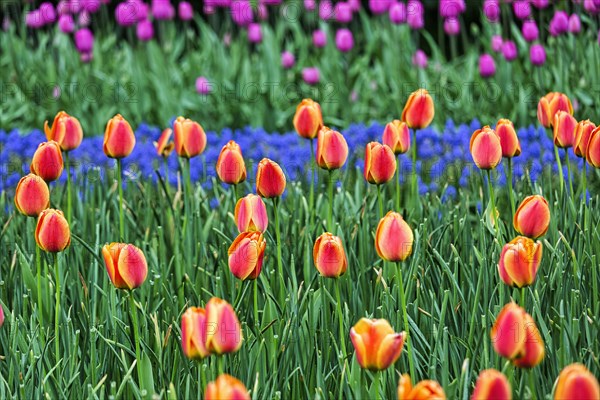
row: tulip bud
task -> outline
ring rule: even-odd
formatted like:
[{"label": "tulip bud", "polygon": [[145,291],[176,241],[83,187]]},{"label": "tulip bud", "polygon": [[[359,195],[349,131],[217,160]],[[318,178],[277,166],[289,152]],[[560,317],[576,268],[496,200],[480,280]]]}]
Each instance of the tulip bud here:
[{"label": "tulip bud", "polygon": [[382,142],[391,148],[394,154],[403,154],[409,151],[411,143],[410,132],[407,124],[399,120],[394,120],[386,124],[383,134]]},{"label": "tulip bud", "polygon": [[406,260],[411,255],[414,239],[413,233],[410,227],[398,212],[389,211],[380,221],[377,228],[375,238],[375,246],[378,254],[384,261],[398,262]]},{"label": "tulip bud", "polygon": [[502,148],[500,139],[494,130],[492,130],[488,125],[483,128],[475,131],[470,140],[470,151],[474,161],[478,168],[485,170],[494,169],[500,162],[502,158]]},{"label": "tulip bud", "polygon": [[278,197],[282,195],[286,186],[286,178],[280,166],[275,162],[267,158],[263,158],[258,165],[256,177],[256,193],[262,197],[269,198]]},{"label": "tulip bud", "polygon": [[261,271],[264,257],[264,253],[266,246],[266,242],[261,232],[244,232],[240,233],[228,249],[229,261],[229,267],[234,276],[242,280],[252,280],[258,278]]},{"label": "tulip bud", "polygon": [[142,285],[146,278],[148,270],[146,259],[142,250],[132,244],[118,243],[114,242],[103,246],[102,253],[110,280],[117,289],[127,289],[132,290]]},{"label": "tulip bud", "polygon": [[51,129],[48,125],[48,121],[45,121],[44,128],[47,140],[50,141],[56,141],[64,151],[69,151],[77,148],[81,144],[83,137],[83,133],[82,128],[78,119],[69,115],[65,111],[61,111],[55,116]]},{"label": "tulip bud", "polygon": [[594,123],[592,123],[589,119],[587,120],[578,122],[576,126],[575,131],[574,152],[577,157],[586,158],[588,145],[592,133],[596,127]]},{"label": "tulip bud", "polygon": [[315,242],[313,249],[313,257],[315,265],[321,276],[332,278],[337,278],[345,274],[347,267],[347,260],[341,239],[327,232],[319,236]]},{"label": "tulip bud", "polygon": [[207,384],[204,400],[220,400],[224,399],[239,400],[250,400],[250,395],[242,382],[231,376],[226,374],[222,374],[214,381]]},{"label": "tulip bud", "polygon": [[237,184],[246,180],[246,169],[240,146],[235,141],[231,140],[223,147],[219,155],[216,166],[216,170],[219,177],[224,183],[231,184]]},{"label": "tulip bud", "polygon": [[551,92],[540,99],[537,109],[537,114],[538,120],[542,126],[549,128],[552,124],[554,120],[554,115],[559,111],[564,111],[571,115],[573,114],[573,108],[570,99],[565,94],[557,92]]},{"label": "tulip bud", "polygon": [[396,362],[402,351],[406,337],[406,332],[395,333],[388,321],[384,319],[371,319],[361,318],[357,324],[350,330],[350,337],[356,352],[357,361],[362,368],[374,371],[384,370]]},{"label": "tulip bud", "polygon": [[155,147],[158,155],[162,157],[167,157],[171,154],[174,149],[174,143],[170,139],[173,132],[171,128],[165,128],[162,132],[160,137],[157,142],[153,142]]},{"label": "tulip bud", "polygon": [[575,141],[575,130],[577,122],[573,116],[564,111],[558,111],[554,117],[553,128],[554,142],[555,146],[562,148],[568,148],[573,146]]},{"label": "tulip bud", "polygon": [[521,368],[532,368],[538,365],[543,360],[545,353],[544,343],[540,333],[533,319],[529,314],[525,313],[525,317],[524,321],[525,327],[525,342],[522,356],[513,360],[514,365]]},{"label": "tulip bud", "polygon": [[35,174],[29,174],[20,179],[15,191],[15,205],[19,212],[27,216],[36,217],[44,210],[50,206],[50,194],[49,189],[45,181]]},{"label": "tulip bud", "polygon": [[192,158],[200,154],[204,151],[207,142],[206,135],[201,125],[198,123],[180,116],[174,121],[175,149],[179,156],[185,158]]},{"label": "tulip bud", "polygon": [[412,129],[422,129],[429,126],[434,117],[434,105],[433,100],[426,89],[419,89],[412,93],[407,101],[403,110],[401,119]]},{"label": "tulip bud", "polygon": [[371,142],[366,146],[364,168],[364,176],[367,182],[378,185],[390,181],[393,177],[396,170],[396,158],[392,150],[389,146],[375,142]]},{"label": "tulip bud", "polygon": [[248,195],[238,200],[235,209],[234,218],[236,221],[239,232],[253,232],[251,231],[265,232],[268,225],[268,216],[265,204],[260,196],[252,194],[248,194]]},{"label": "tulip bud", "polygon": [[182,316],[181,326],[182,338],[182,348],[186,357],[198,360],[210,355],[210,353],[206,347],[206,314],[205,309],[197,307],[189,307]]},{"label": "tulip bud", "polygon": [[590,134],[590,137],[587,145],[586,154],[586,159],[588,163],[596,168],[600,168],[600,127],[596,127]]},{"label": "tulip bud", "polygon": [[569,365],[562,370],[558,377],[554,394],[554,400],[577,400],[600,399],[600,385],[598,381],[590,371],[584,365],[577,363]]},{"label": "tulip bud", "polygon": [[445,392],[438,382],[431,380],[424,380],[418,383],[414,386],[412,386],[411,379],[408,374],[403,374],[400,378],[397,391],[398,400],[446,400]]},{"label": "tulip bud", "polygon": [[243,338],[240,324],[233,308],[227,301],[214,297],[209,300],[206,306],[206,347],[209,352],[220,355],[222,354],[235,352],[241,347]]},{"label": "tulip bud", "polygon": [[542,246],[541,242],[535,242],[531,239],[526,237],[519,236],[504,246],[501,253],[498,268],[500,277],[505,284],[519,288],[530,285],[534,282],[542,256]]},{"label": "tulip bud", "polygon": [[511,158],[520,155],[521,151],[520,143],[518,138],[513,124],[510,120],[506,119],[500,119],[497,124],[495,131],[499,138],[502,150],[502,156],[507,158]]},{"label": "tulip bud", "polygon": [[494,369],[487,369],[480,373],[475,385],[475,388],[472,395],[471,400],[512,400],[512,390],[509,382],[505,375]]},{"label": "tulip bud", "polygon": [[71,238],[69,225],[62,212],[62,211],[54,209],[44,209],[39,215],[35,232],[35,237],[37,245],[44,251],[54,253],[64,251],[70,244]]},{"label": "tulip bud", "polygon": [[119,113],[107,122],[105,130],[103,146],[104,153],[109,157],[118,159],[126,157],[133,151],[136,141],[134,133],[129,123]]},{"label": "tulip bud", "polygon": [[341,168],[346,162],[348,155],[348,146],[346,141],[342,134],[327,127],[323,127],[319,130],[317,143],[316,162],[320,168],[328,170],[333,170]]},{"label": "tulip bud", "polygon": [[61,175],[63,171],[63,159],[61,150],[59,144],[54,141],[40,143],[33,156],[30,168],[30,172],[40,177],[47,182],[51,182],[57,180]]},{"label": "tulip bud", "polygon": [[3,309],[3,308],[0,304],[0,328],[2,327],[4,323],[5,317]]},{"label": "tulip bud", "polygon": [[525,236],[535,239],[546,234],[550,223],[550,212],[548,203],[544,197],[540,195],[533,195],[525,198],[519,206],[513,218],[513,225],[516,231]]},{"label": "tulip bud", "polygon": [[323,125],[323,120],[320,105],[311,99],[303,99],[301,103],[297,107],[293,120],[293,124],[296,131],[300,136],[309,139],[314,139]]}]

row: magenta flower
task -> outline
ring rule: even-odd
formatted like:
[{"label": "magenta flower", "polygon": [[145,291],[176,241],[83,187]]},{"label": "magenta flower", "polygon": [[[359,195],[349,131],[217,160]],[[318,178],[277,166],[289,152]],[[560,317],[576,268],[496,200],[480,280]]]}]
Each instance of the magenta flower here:
[{"label": "magenta flower", "polygon": [[412,57],[412,64],[417,67],[422,69],[426,68],[428,64],[428,60],[427,56],[423,50],[419,49],[418,48]]},{"label": "magenta flower", "polygon": [[576,34],[580,33],[581,29],[581,22],[580,18],[577,14],[573,14],[569,17],[568,24],[568,31],[571,33]]},{"label": "magenta flower", "polygon": [[458,35],[460,32],[460,24],[457,18],[449,18],[444,21],[444,30],[447,35],[454,36]]},{"label": "magenta flower", "polygon": [[327,37],[325,32],[319,29],[313,32],[312,37],[313,45],[318,48],[324,48],[327,42]]},{"label": "magenta flower", "polygon": [[196,80],[195,84],[196,90],[199,94],[204,95],[205,95],[209,94],[212,90],[211,84],[210,83],[205,76],[201,76],[196,79]]},{"label": "magenta flower", "polygon": [[503,42],[504,44],[503,38],[499,35],[493,35],[491,39],[491,47],[494,52],[499,52],[502,50]]},{"label": "magenta flower", "polygon": [[100,0],[80,0],[81,4],[81,8],[91,14],[98,12],[101,6],[101,4]]},{"label": "magenta flower", "polygon": [[537,8],[539,9],[543,9],[547,7],[549,4],[549,0],[532,0],[532,4]]},{"label": "magenta flower", "polygon": [[282,66],[284,69],[288,69],[292,68],[295,64],[295,57],[292,53],[288,51],[284,51],[281,56],[281,62]]},{"label": "magenta flower", "polygon": [[87,53],[91,53],[93,49],[94,39],[93,34],[88,28],[84,28],[77,31],[74,36],[75,46],[78,51],[83,54]]},{"label": "magenta flower", "polygon": [[407,22],[410,27],[415,30],[423,29],[424,25],[424,11],[423,6],[421,2],[417,0],[410,0],[407,4]]},{"label": "magenta flower", "polygon": [[485,15],[489,22],[495,23],[499,21],[501,12],[500,5],[498,0],[485,0],[483,6],[483,11]]},{"label": "magenta flower", "polygon": [[494,59],[490,54],[482,54],[479,59],[479,70],[481,77],[488,78],[494,76],[496,72],[496,67]]},{"label": "magenta flower", "polygon": [[232,18],[235,23],[240,26],[246,26],[253,21],[253,13],[251,3],[247,0],[234,0],[231,5],[231,10]]},{"label": "magenta flower", "polygon": [[302,70],[302,77],[305,82],[310,85],[314,85],[320,82],[320,72],[318,68],[316,67],[307,67]]},{"label": "magenta flower", "polygon": [[258,43],[262,42],[262,36],[261,25],[257,23],[252,23],[248,25],[248,40],[252,43]]},{"label": "magenta flower", "polygon": [[335,18],[337,22],[344,23],[348,23],[352,21],[353,16],[353,12],[351,7],[349,3],[345,2],[340,2],[335,5]]},{"label": "magenta flower", "polygon": [[352,33],[349,29],[343,28],[337,31],[335,39],[336,47],[342,52],[349,52],[354,46],[354,41]]},{"label": "magenta flower", "polygon": [[351,8],[353,12],[358,12],[361,8],[361,1],[359,0],[347,0],[347,1]]},{"label": "magenta flower", "polygon": [[153,17],[157,20],[170,20],[174,18],[175,12],[174,8],[170,2],[170,0],[152,0],[152,13]]},{"label": "magenta flower", "polygon": [[184,21],[188,21],[193,19],[194,14],[192,5],[188,2],[187,1],[183,1],[178,4],[178,14],[180,19]]},{"label": "magenta flower", "polygon": [[146,20],[138,23],[136,28],[136,32],[137,38],[141,41],[150,41],[154,36],[154,31],[152,22],[150,20]]},{"label": "magenta flower", "polygon": [[502,48],[502,53],[505,59],[510,62],[516,59],[518,54],[517,48],[515,42],[510,40],[508,40],[503,43]]},{"label": "magenta flower", "polygon": [[268,11],[267,6],[263,3],[262,2],[258,4],[257,11],[258,17],[259,19],[264,21],[265,20],[268,18]]},{"label": "magenta flower", "polygon": [[451,18],[455,19],[466,10],[466,5],[464,0],[439,0],[439,10],[440,16],[446,19]]},{"label": "magenta flower", "polygon": [[513,2],[513,8],[515,15],[518,19],[524,20],[530,17],[531,15],[531,8],[529,0],[517,0]]},{"label": "magenta flower", "polygon": [[319,4],[319,18],[323,20],[328,20],[332,18],[333,17],[334,11],[331,1],[327,0],[321,0]]},{"label": "magenta flower", "polygon": [[40,28],[44,25],[43,22],[41,14],[39,10],[32,10],[34,11],[27,12],[25,19],[26,26],[30,27],[35,29]]},{"label": "magenta flower", "polygon": [[535,44],[531,46],[530,51],[530,59],[532,64],[536,66],[543,66],[546,60],[546,53],[544,48],[543,45],[539,44]]},{"label": "magenta flower", "polygon": [[57,15],[54,7],[52,3],[48,2],[44,2],[40,5],[39,9],[40,15],[42,19],[42,24],[48,24],[53,23],[57,20]]},{"label": "magenta flower", "polygon": [[64,33],[71,33],[74,31],[75,25],[73,18],[70,14],[64,14],[59,17],[58,24],[59,30]]},{"label": "magenta flower", "polygon": [[315,0],[304,0],[304,6],[307,11],[314,11],[316,7],[316,5]]},{"label": "magenta flower", "polygon": [[532,42],[538,39],[539,34],[539,30],[535,21],[533,20],[528,20],[523,23],[522,29],[522,33],[525,40],[529,42]]},{"label": "magenta flower", "polygon": [[391,1],[389,0],[369,0],[369,8],[372,13],[377,15],[378,14],[382,14],[388,11],[391,5]]},{"label": "magenta flower", "polygon": [[555,13],[549,24],[549,31],[552,36],[558,36],[567,32],[569,24],[569,19],[568,14],[564,11],[559,10],[555,12]]},{"label": "magenta flower", "polygon": [[115,18],[117,22],[120,26],[130,26],[134,25],[137,21],[137,16],[140,9],[137,2],[128,1],[118,4],[115,10]]},{"label": "magenta flower", "polygon": [[406,6],[403,2],[398,2],[391,5],[389,11],[389,15],[390,21],[394,24],[401,24],[406,22],[407,18],[407,11]]}]

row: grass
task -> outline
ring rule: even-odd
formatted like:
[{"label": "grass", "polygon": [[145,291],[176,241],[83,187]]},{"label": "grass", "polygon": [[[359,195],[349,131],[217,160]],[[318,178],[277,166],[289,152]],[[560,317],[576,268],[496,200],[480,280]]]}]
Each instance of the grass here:
[{"label": "grass", "polygon": [[[319,277],[311,257],[314,240],[325,230],[328,211],[327,175],[321,171],[314,210],[308,207],[308,184],[290,181],[280,207],[285,300],[279,300],[273,207],[267,202],[271,224],[267,232],[266,258],[258,283],[258,324],[254,319],[252,282],[240,282],[228,271],[227,250],[236,235],[232,190],[215,183],[210,194],[193,182],[190,213],[191,246],[184,246],[182,226],[185,215],[182,186],[168,188],[147,181],[125,180],[125,240],[142,248],[148,260],[150,274],[142,287],[130,294],[112,287],[100,255],[101,245],[119,238],[118,191],[110,170],[102,181],[72,183],[81,193],[73,203],[72,246],[59,256],[62,302],[60,321],[60,354],[54,354],[54,278],[52,258],[42,253],[43,327],[39,323],[34,231],[35,221],[9,211],[1,215],[0,298],[7,319],[0,331],[0,398],[55,398],[141,398],[157,392],[161,398],[200,398],[208,381],[216,379],[218,365],[215,356],[198,363],[185,359],[180,346],[180,319],[187,306],[204,304],[214,295],[234,305],[244,331],[243,349],[224,358],[224,371],[242,380],[254,398],[367,398],[375,376],[359,367],[348,335],[346,339],[347,364],[343,365],[334,281]],[[520,299],[520,292],[503,286],[496,271],[501,246],[514,237],[506,188],[495,189],[502,230],[495,238],[477,204],[489,204],[483,180],[475,179],[453,200],[425,194],[418,209],[401,209],[415,235],[414,253],[400,268],[405,289],[416,378],[439,380],[449,399],[469,399],[479,371],[489,368],[501,369],[510,377],[515,398],[530,398],[528,374],[509,365],[495,353],[488,334],[498,312],[511,298]],[[547,169],[538,182],[520,181],[515,185],[517,202],[529,194],[541,193],[551,202],[552,224],[543,240],[544,257],[535,284],[526,290],[525,307],[538,325],[546,347],[545,361],[532,371],[537,398],[548,397],[560,370],[571,362],[584,362],[597,377],[600,373],[599,277],[600,231],[600,198],[595,194],[587,205],[559,190],[557,179]],[[380,261],[373,244],[379,214],[375,187],[365,183],[359,170],[350,169],[334,176],[343,182],[334,194],[334,232],[343,239],[349,262],[348,273],[338,280],[345,333],[363,316],[388,319],[398,333],[403,327],[396,265]],[[409,371],[406,349],[396,364],[380,375],[382,398],[394,398],[399,375]],[[129,298],[133,294],[140,330],[142,388],[138,377]],[[66,208],[64,186],[52,186],[52,207]],[[393,184],[383,186],[384,210],[393,209],[395,189]],[[11,211],[12,197],[2,191],[0,208]],[[249,182],[237,187],[240,195],[254,190]],[[582,214],[586,207],[590,230],[583,229]],[[217,196],[220,205],[211,209],[208,197]]]}]

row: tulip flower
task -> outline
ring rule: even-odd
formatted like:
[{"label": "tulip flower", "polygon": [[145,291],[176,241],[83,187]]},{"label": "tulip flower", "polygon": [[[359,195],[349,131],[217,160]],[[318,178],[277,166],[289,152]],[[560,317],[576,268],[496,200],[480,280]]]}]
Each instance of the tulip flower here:
[{"label": "tulip flower", "polygon": [[44,130],[48,141],[56,141],[60,146],[63,151],[69,151],[75,149],[80,145],[83,138],[83,133],[82,128],[78,119],[69,115],[65,111],[61,111],[55,116],[51,129],[48,125],[48,121],[45,121]]},{"label": "tulip flower", "polygon": [[251,232],[256,231],[261,232],[265,232],[268,225],[268,217],[265,204],[260,196],[252,194],[248,194],[248,195],[238,200],[235,209],[234,219],[235,219],[239,232]]},{"label": "tulip flower", "polygon": [[506,119],[500,119],[496,126],[495,131],[498,136],[499,137],[502,151],[502,156],[507,158],[511,158],[520,155],[521,151],[520,143],[518,138],[513,124],[510,120]]},{"label": "tulip flower", "polygon": [[429,126],[434,116],[434,105],[433,100],[426,89],[419,89],[412,93],[406,103],[402,113],[402,121],[406,123],[411,129],[422,129]]},{"label": "tulip flower", "polygon": [[102,253],[110,280],[116,288],[132,290],[142,285],[147,277],[148,268],[145,256],[141,249],[131,244],[119,243],[114,242],[103,246]]},{"label": "tulip flower", "polygon": [[576,156],[581,158],[585,158],[587,154],[588,143],[589,143],[592,132],[596,129],[596,125],[589,120],[587,120],[578,122],[575,129],[574,152]]},{"label": "tulip flower", "polygon": [[44,180],[35,174],[29,174],[20,179],[15,190],[15,205],[18,211],[24,215],[32,217],[36,217],[44,210],[50,206],[50,194],[48,186]]},{"label": "tulip flower", "polygon": [[230,271],[239,279],[244,280],[253,280],[258,278],[262,268],[264,253],[266,246],[266,242],[261,232],[244,232],[240,233],[228,249]]},{"label": "tulip flower", "polygon": [[391,180],[396,170],[396,159],[392,150],[389,146],[375,142],[371,142],[366,147],[364,169],[364,178],[370,183],[379,185],[387,182]]},{"label": "tulip flower", "polygon": [[597,127],[591,132],[586,151],[586,159],[588,163],[596,168],[600,168],[600,127]]},{"label": "tulip flower", "polygon": [[233,185],[236,185],[246,180],[246,169],[240,146],[235,141],[231,140],[223,147],[219,155],[216,166],[216,170],[219,177],[223,182]]},{"label": "tulip flower", "polygon": [[375,247],[378,254],[384,261],[399,262],[406,260],[412,252],[414,238],[412,230],[399,213],[390,211],[380,221],[377,228],[375,238]]},{"label": "tulip flower", "polygon": [[403,374],[400,378],[398,385],[397,392],[398,400],[445,400],[446,396],[444,390],[438,382],[431,380],[423,380],[413,386],[409,374]]},{"label": "tulip flower", "polygon": [[267,158],[263,158],[258,165],[256,177],[256,190],[258,195],[267,198],[273,198],[280,197],[284,192],[286,185],[286,178],[280,166],[275,162]]},{"label": "tulip flower", "polygon": [[321,276],[332,278],[337,278],[345,274],[348,264],[344,248],[340,238],[327,232],[319,236],[315,242],[313,249],[313,257],[315,265]]},{"label": "tulip flower", "polygon": [[0,304],[0,328],[2,327],[4,323],[5,317],[3,309],[3,308]]},{"label": "tulip flower", "polygon": [[215,381],[208,383],[207,387],[206,387],[204,399],[207,400],[220,400],[224,399],[239,400],[250,400],[250,395],[242,382],[232,376],[225,374],[220,374]]},{"label": "tulip flower", "polygon": [[513,219],[513,225],[516,231],[525,236],[535,239],[546,234],[550,223],[550,212],[548,203],[544,197],[540,195],[533,195],[525,198],[517,209]]},{"label": "tulip flower", "polygon": [[542,242],[535,242],[530,238],[519,236],[503,247],[498,265],[498,269],[500,277],[505,284],[520,288],[530,285],[534,282],[542,256]]},{"label": "tulip flower", "polygon": [[567,112],[559,110],[554,116],[553,125],[554,142],[555,146],[562,148],[567,148],[572,147],[575,143],[575,130],[577,122],[573,116]]},{"label": "tulip flower", "polygon": [[71,237],[69,225],[62,212],[62,211],[54,209],[44,209],[39,215],[35,232],[35,239],[38,246],[43,250],[47,252],[54,253],[61,252],[69,246],[71,241]]},{"label": "tulip flower", "polygon": [[475,388],[471,397],[471,400],[512,400],[512,390],[509,382],[506,376],[500,372],[494,369],[487,369],[480,373],[475,385]]},{"label": "tulip flower", "polygon": [[593,374],[583,365],[578,363],[568,365],[559,374],[555,388],[553,400],[577,400],[600,399],[600,384]]},{"label": "tulip flower", "polygon": [[296,131],[301,137],[309,139],[314,139],[323,125],[323,121],[320,104],[310,99],[303,99],[301,103],[297,107],[293,120],[293,124]]},{"label": "tulip flower", "polygon": [[206,347],[206,329],[207,325],[206,318],[206,313],[205,309],[198,307],[189,307],[182,316],[181,326],[182,338],[182,348],[186,357],[198,360],[210,355],[210,353]]},{"label": "tulip flower", "polygon": [[155,147],[158,155],[162,157],[167,157],[171,154],[174,149],[174,143],[170,140],[173,132],[171,128],[165,128],[162,132],[157,142],[153,142]]},{"label": "tulip flower", "polygon": [[322,127],[318,133],[317,147],[316,162],[319,167],[330,171],[341,168],[345,163],[348,156],[348,146],[346,141],[342,134],[327,127]]},{"label": "tulip flower", "polygon": [[410,134],[408,126],[406,123],[399,120],[394,120],[391,122],[387,123],[384,129],[382,143],[389,146],[396,155],[406,153],[410,147]]},{"label": "tulip flower", "polygon": [[240,324],[233,308],[227,301],[214,297],[210,299],[205,308],[206,312],[206,347],[209,352],[219,355],[223,354],[236,352],[241,346],[243,338]]},{"label": "tulip flower", "polygon": [[573,113],[573,108],[570,99],[565,94],[557,92],[551,92],[541,98],[538,104],[537,113],[538,120],[543,127],[548,128],[553,124],[555,114],[559,111],[564,111],[572,115]]},{"label": "tulip flower", "polygon": [[207,140],[204,130],[200,124],[184,117],[180,116],[175,120],[174,125],[175,150],[180,157],[188,159],[196,156],[202,153],[205,149]]},{"label": "tulip flower", "polygon": [[135,135],[129,123],[119,114],[118,114],[108,121],[105,130],[103,148],[105,154],[111,158],[121,159],[130,155],[134,148],[136,143]]},{"label": "tulip flower", "polygon": [[474,161],[478,168],[485,170],[493,169],[500,163],[502,156],[502,148],[500,139],[496,132],[488,126],[486,126],[481,129],[475,131],[472,136],[470,142],[470,151]]},{"label": "tulip flower", "polygon": [[47,182],[51,182],[57,180],[61,175],[63,171],[63,159],[61,149],[58,143],[54,141],[48,141],[40,144],[34,153],[30,167],[30,172],[40,177]]},{"label": "tulip flower", "polygon": [[529,314],[525,313],[525,317],[524,321],[525,327],[525,342],[523,352],[521,356],[513,360],[514,365],[521,368],[532,368],[538,365],[543,360],[545,353],[544,343],[540,333],[533,319]]},{"label": "tulip flower", "polygon": [[406,336],[405,332],[399,333],[395,333],[388,321],[384,319],[371,319],[361,318],[351,330],[350,335],[352,343],[355,349],[357,360],[361,367],[373,371],[380,371],[386,369],[397,361],[401,354]]}]

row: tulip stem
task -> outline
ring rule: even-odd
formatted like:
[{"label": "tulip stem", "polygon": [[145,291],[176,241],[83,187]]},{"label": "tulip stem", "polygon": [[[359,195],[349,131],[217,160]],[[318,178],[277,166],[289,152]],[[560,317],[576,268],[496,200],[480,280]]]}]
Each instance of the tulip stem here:
[{"label": "tulip stem", "polygon": [[572,181],[572,175],[571,171],[570,160],[568,152],[568,148],[565,148],[565,155],[568,173],[570,194],[571,198],[575,197],[574,196],[573,186]]},{"label": "tulip stem", "polygon": [[117,160],[117,175],[118,181],[119,203],[119,217],[120,239],[125,240],[124,227],[123,202],[122,174],[122,163],[120,157]]},{"label": "tulip stem", "polygon": [[529,377],[529,382],[531,394],[531,398],[532,400],[536,400],[537,397],[536,394],[535,386],[533,369],[531,369],[528,371]]},{"label": "tulip stem", "polygon": [[56,280],[55,285],[55,298],[56,302],[55,309],[55,346],[56,362],[58,363],[60,355],[59,327],[60,313],[60,272],[59,267],[58,254],[54,252],[54,259]]},{"label": "tulip stem", "polygon": [[314,211],[314,192],[315,172],[316,168],[315,167],[314,144],[314,139],[310,139],[310,143],[311,165],[311,174],[310,191],[309,204],[310,208],[309,212],[311,217],[310,221],[312,224],[312,218]]},{"label": "tulip stem", "polygon": [[168,162],[166,157],[163,157],[163,161],[165,177],[165,184],[166,192],[168,197],[170,196],[169,191],[169,185],[170,187],[169,180],[169,173]]},{"label": "tulip stem", "polygon": [[343,365],[347,357],[345,341],[343,314],[342,307],[339,284],[339,278],[335,280],[335,290],[336,294],[337,308],[339,323],[340,338],[342,350],[343,358]]},{"label": "tulip stem", "polygon": [[513,217],[515,213],[515,203],[513,189],[513,175],[512,158],[507,158],[507,172],[509,187],[509,195],[511,206],[511,210]]},{"label": "tulip stem", "polygon": [[253,286],[253,290],[254,316],[254,324],[258,331],[258,329],[260,325],[258,314],[258,276],[255,280],[254,278]]},{"label": "tulip stem", "polygon": [[333,171],[329,169],[328,184],[328,196],[329,198],[328,213],[327,228],[330,233],[333,233],[334,228],[333,225]]},{"label": "tulip stem", "polygon": [[401,184],[400,179],[400,169],[399,156],[396,171],[396,179],[397,177],[396,186],[396,210],[394,211],[400,212],[400,188]]},{"label": "tulip stem", "polygon": [[380,372],[376,371],[378,372],[374,372],[374,376],[372,386],[373,384],[373,387],[374,399],[377,400],[381,397],[379,396],[380,376]]},{"label": "tulip stem", "polygon": [[142,377],[140,353],[140,346],[138,321],[137,310],[135,303],[134,295],[132,291],[129,294],[130,306],[133,328],[134,332],[135,352],[137,363],[138,382],[141,390],[142,387]]},{"label": "tulip stem", "polygon": [[583,210],[584,228],[584,232],[587,232],[587,177],[587,162],[584,157],[583,163],[582,182],[582,192],[584,204]]},{"label": "tulip stem", "polygon": [[217,356],[217,366],[218,376],[222,375],[224,371],[223,364],[223,357],[225,356],[219,355],[221,356]]},{"label": "tulip stem", "polygon": [[36,245],[36,257],[37,279],[37,286],[38,314],[40,326],[40,333],[43,338],[43,333],[45,328],[43,318],[43,306],[41,284],[42,279],[41,256],[41,252],[39,246]]},{"label": "tulip stem", "polygon": [[383,218],[383,205],[380,188],[380,186],[378,183],[377,188],[377,195],[379,210],[379,215],[380,219]]},{"label": "tulip stem", "polygon": [[416,202],[418,198],[417,177],[417,171],[416,167],[417,157],[417,131],[416,128],[413,132],[413,140],[411,152],[412,154],[412,177],[411,175],[412,202]]},{"label": "tulip stem", "polygon": [[555,157],[557,162],[559,173],[561,185],[560,186],[560,193],[562,196],[563,192],[565,183],[564,182],[564,176],[562,168],[562,165],[558,150],[558,147],[555,146]]},{"label": "tulip stem", "polygon": [[[278,209],[279,197],[274,197],[273,200],[274,211],[275,221],[276,239],[277,255],[277,272],[279,276],[280,282],[279,294],[280,294],[279,299],[282,304],[283,302],[283,289],[284,283],[282,261],[281,238],[280,232],[279,211]],[[279,305],[283,308],[283,304]]]},{"label": "tulip stem", "polygon": [[71,179],[71,175],[69,157],[69,151],[65,151],[65,164],[67,171],[67,220],[70,225],[72,221],[72,196]]},{"label": "tulip stem", "polygon": [[488,184],[490,199],[492,208],[491,213],[492,211],[492,216],[496,233],[496,237],[499,237],[500,231],[500,225],[499,227],[497,216],[495,202],[495,196],[493,187],[492,182],[491,169],[490,171],[489,169],[485,171],[487,172]]},{"label": "tulip stem", "polygon": [[524,308],[525,308],[525,287],[521,287],[523,288],[520,288],[521,302],[520,306]]},{"label": "tulip stem", "polygon": [[401,262],[397,262],[398,284],[404,323],[404,329],[406,333],[406,339],[405,344],[406,344],[409,361],[410,377],[416,377],[414,369],[413,359],[412,354],[412,348],[410,338],[408,318],[408,313],[406,305],[406,301],[404,289],[402,273]]}]

